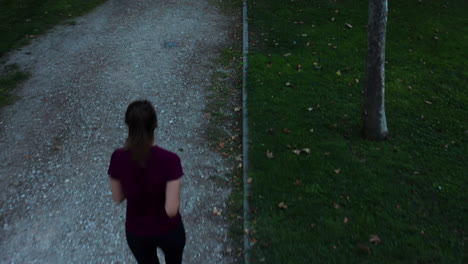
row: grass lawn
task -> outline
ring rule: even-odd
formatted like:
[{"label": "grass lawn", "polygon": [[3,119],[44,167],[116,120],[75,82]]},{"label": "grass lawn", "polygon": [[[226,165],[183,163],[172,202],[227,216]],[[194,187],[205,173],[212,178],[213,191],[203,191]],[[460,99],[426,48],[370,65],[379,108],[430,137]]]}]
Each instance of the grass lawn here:
[{"label": "grass lawn", "polygon": [[[45,32],[56,25],[66,21],[71,25],[75,25],[70,19],[76,16],[82,15],[105,1],[106,0],[88,0],[84,1],[68,0],[0,0],[0,58],[9,51],[26,44],[32,39]],[[12,90],[19,82],[27,77],[27,74],[22,72],[16,65],[4,65],[1,61],[0,70],[0,107],[12,101],[10,94]]]},{"label": "grass lawn", "polygon": [[384,142],[365,141],[360,137],[367,35],[367,1],[335,0],[307,0],[249,0],[249,25],[251,32],[248,86],[249,95],[251,187],[252,263],[468,263],[466,250],[468,214],[468,155],[467,84],[468,2],[464,0],[443,1],[427,0],[389,0],[386,58],[386,107],[390,138]]}]

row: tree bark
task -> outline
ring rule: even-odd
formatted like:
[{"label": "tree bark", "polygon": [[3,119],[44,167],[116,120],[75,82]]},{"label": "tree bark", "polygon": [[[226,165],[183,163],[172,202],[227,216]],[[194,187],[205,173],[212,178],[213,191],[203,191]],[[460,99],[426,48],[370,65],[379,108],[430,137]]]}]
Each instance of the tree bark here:
[{"label": "tree bark", "polygon": [[388,11],[388,5],[387,0],[369,0],[368,40],[367,59],[367,76],[365,88],[365,97],[363,119],[363,134],[366,139],[375,140],[385,140],[388,136],[388,131],[385,110],[385,52],[386,30]]}]

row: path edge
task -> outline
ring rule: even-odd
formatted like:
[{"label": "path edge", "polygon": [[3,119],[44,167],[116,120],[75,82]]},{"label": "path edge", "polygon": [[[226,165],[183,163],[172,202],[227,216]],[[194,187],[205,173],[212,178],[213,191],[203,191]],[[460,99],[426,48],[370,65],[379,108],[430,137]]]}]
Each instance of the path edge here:
[{"label": "path edge", "polygon": [[244,245],[244,264],[250,264],[250,252],[249,229],[249,200],[248,202],[249,193],[248,172],[249,166],[248,162],[249,158],[248,154],[249,146],[248,112],[247,103],[247,80],[248,58],[248,50],[249,46],[248,33],[247,0],[243,0],[243,67],[242,102],[243,125],[242,130],[242,137],[243,159],[243,213]]}]

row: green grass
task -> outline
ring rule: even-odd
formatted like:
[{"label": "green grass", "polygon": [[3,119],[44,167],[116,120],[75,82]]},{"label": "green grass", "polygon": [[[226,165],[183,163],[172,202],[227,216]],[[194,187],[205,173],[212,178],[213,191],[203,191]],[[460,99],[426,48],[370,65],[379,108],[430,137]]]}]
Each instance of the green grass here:
[{"label": "green grass", "polygon": [[232,191],[228,199],[228,206],[223,214],[229,222],[229,235],[231,243],[227,246],[231,248],[230,254],[233,259],[234,263],[242,263],[243,224],[242,217],[243,203],[242,180],[242,169],[238,166],[241,161],[242,147],[240,134],[241,114],[241,94],[242,86],[241,57],[241,48],[239,43],[234,42],[231,47],[220,49],[217,57],[212,63],[213,72],[211,76],[211,84],[207,92],[207,103],[204,112],[204,116],[208,121],[204,135],[213,150],[221,154],[224,158],[225,164],[231,169],[224,175],[217,175],[209,178],[217,184],[223,186],[229,185]]},{"label": "green grass", "polygon": [[[106,1],[104,0],[88,0],[84,1],[66,0],[0,0],[0,21],[2,21],[0,28],[0,57],[11,49],[25,44],[38,35],[43,33],[57,24],[83,14],[91,10],[98,5]],[[68,24],[73,25],[72,21]]]},{"label": "green grass", "polygon": [[[467,83],[468,21],[463,11],[468,9],[467,1],[389,1],[389,15],[387,31],[386,106],[390,139],[384,142],[364,141],[360,135],[365,73],[367,10],[367,1],[332,0],[302,1],[252,0],[249,7],[251,38],[248,81],[251,148],[250,175],[253,179],[251,196],[253,236],[252,263],[466,263],[468,259],[465,247],[468,218],[467,120],[466,115],[468,102]],[[371,244],[370,237],[375,233],[381,240],[380,245]],[[310,153],[294,154],[291,150],[310,148]],[[287,205],[287,209],[278,208],[280,201]],[[274,156],[271,160],[265,155],[269,150]]]},{"label": "green grass", "polygon": [[229,184],[232,191],[229,196],[226,211],[222,213],[226,218],[229,224],[229,233],[230,242],[227,246],[231,252],[224,252],[232,258],[233,263],[243,263],[243,200],[242,169],[239,165],[242,160],[242,145],[241,138],[242,110],[241,106],[242,86],[242,46],[240,38],[242,34],[242,24],[241,20],[242,14],[242,0],[210,0],[209,2],[214,5],[222,12],[237,19],[237,25],[231,28],[228,33],[231,40],[229,47],[225,47],[219,50],[217,56],[212,65],[213,72],[211,78],[211,85],[207,92],[207,104],[205,110],[205,115],[209,120],[208,124],[205,129],[205,136],[208,140],[212,148],[220,153],[224,158],[225,164],[231,168],[225,178],[230,180],[227,182],[219,182],[219,176],[214,177],[220,185]]},{"label": "green grass", "polygon": [[[76,22],[69,20],[74,17],[85,14],[106,0],[88,0],[84,1],[66,0],[0,0],[0,58],[11,50],[27,44],[33,39],[42,34],[57,24],[64,23],[73,26]],[[8,65],[0,65],[0,107],[14,101],[12,94],[12,90],[23,80],[29,75],[16,66],[12,68]]]},{"label": "green grass", "polygon": [[[225,175],[213,175],[209,178],[218,185],[225,186],[229,186],[232,191],[227,202],[227,207],[223,214],[229,225],[229,234],[230,242],[226,249],[230,248],[229,252],[225,252],[232,257],[233,263],[242,263],[243,257],[243,224],[242,217],[243,203],[242,180],[242,168],[238,166],[241,161],[242,150],[241,133],[240,129],[242,120],[241,102],[242,84],[242,58],[241,45],[240,41],[235,40],[235,36],[239,36],[241,27],[233,27],[229,31],[232,40],[229,45],[215,51],[216,57],[211,64],[212,73],[210,80],[210,85],[207,90],[207,99],[206,106],[204,110],[204,118],[208,121],[204,129],[204,136],[212,149],[220,154],[229,170]],[[229,12],[229,16],[234,16],[241,23],[239,12],[242,5],[234,5],[239,0],[224,0],[217,3],[217,7],[222,11]]]}]

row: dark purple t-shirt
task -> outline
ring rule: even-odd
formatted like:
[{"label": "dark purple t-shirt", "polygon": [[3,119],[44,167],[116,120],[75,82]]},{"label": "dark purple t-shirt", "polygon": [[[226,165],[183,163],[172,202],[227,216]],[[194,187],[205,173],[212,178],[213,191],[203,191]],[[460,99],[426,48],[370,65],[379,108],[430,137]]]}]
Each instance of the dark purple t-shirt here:
[{"label": "dark purple t-shirt", "polygon": [[176,229],[182,222],[180,212],[174,218],[169,218],[165,210],[165,191],[167,182],[181,178],[183,174],[180,157],[178,155],[157,146],[152,146],[151,155],[144,167],[140,165],[132,159],[129,151],[122,149],[116,149],[112,155],[108,172],[109,176],[114,179],[119,180],[122,186],[123,192],[127,200],[126,223],[126,230],[131,234],[143,236],[162,235],[170,232]]}]

